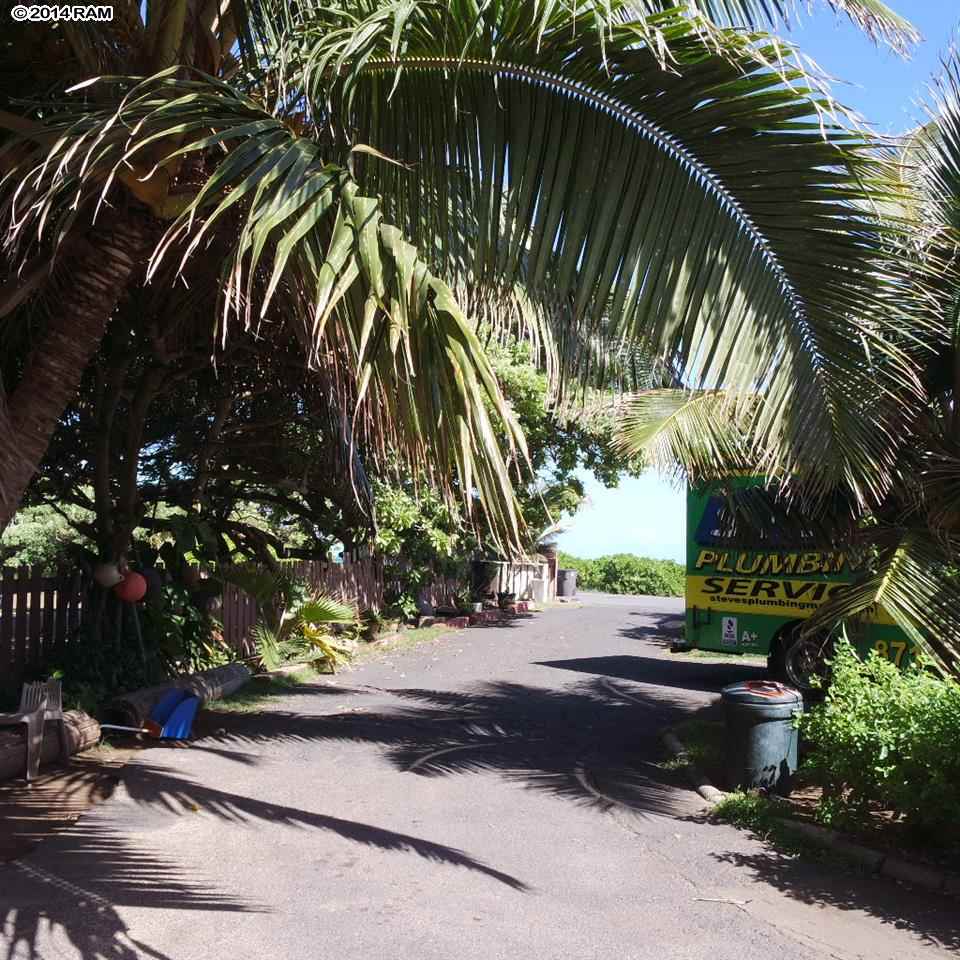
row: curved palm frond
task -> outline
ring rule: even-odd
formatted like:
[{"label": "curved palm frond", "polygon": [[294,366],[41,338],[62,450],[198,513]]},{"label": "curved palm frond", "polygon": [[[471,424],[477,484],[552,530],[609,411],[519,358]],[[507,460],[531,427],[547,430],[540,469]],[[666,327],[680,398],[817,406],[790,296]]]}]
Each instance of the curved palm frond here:
[{"label": "curved palm frond", "polygon": [[[628,4],[591,5],[510,3],[491,5],[459,0],[450,4],[345,4],[356,20],[338,31],[322,19],[302,25],[299,70],[317,115],[333,108],[353,135],[414,170],[364,158],[357,171],[365,190],[383,195],[387,213],[424,249],[451,236],[469,238],[465,263],[439,260],[441,273],[468,271],[471,282],[488,290],[523,282],[530,296],[550,306],[570,305],[561,315],[582,336],[641,343],[691,390],[724,390],[733,397],[758,397],[754,430],[763,458],[757,469],[786,479],[804,476],[814,499],[844,483],[875,500],[891,482],[894,439],[921,392],[913,361],[891,330],[890,302],[903,284],[883,245],[901,226],[881,218],[870,205],[892,203],[902,188],[869,138],[823,118],[827,105],[804,92],[802,69],[766,65],[782,57],[783,47],[733,31],[701,31],[699,22],[675,11],[640,20],[622,19]],[[898,396],[875,417],[865,417],[864,399]]]},{"label": "curved palm frond", "polygon": [[947,295],[955,299],[957,270],[955,258],[960,237],[960,52],[952,48],[943,59],[942,71],[931,81],[926,109],[927,118],[902,139],[899,149],[899,159],[905,179],[911,187],[909,197],[914,205],[913,219],[916,224],[910,239],[920,258],[932,258],[940,280],[952,288]]},{"label": "curved palm frond", "polygon": [[[357,413],[372,403],[377,416],[366,421],[392,440],[397,450],[453,492],[453,473],[469,510],[475,490],[497,536],[507,545],[519,542],[518,520],[510,480],[490,417],[498,419],[513,449],[524,450],[524,441],[473,329],[447,285],[434,274],[399,230],[383,221],[377,200],[361,194],[346,168],[330,160],[319,141],[304,136],[229,85],[198,73],[188,80],[167,71],[147,80],[103,77],[86,88],[85,110],[58,114],[32,155],[7,176],[20,179],[20,188],[6,192],[2,215],[11,222],[7,248],[24,255],[48,233],[60,239],[81,214],[95,218],[117,199],[111,188],[118,179],[169,223],[151,258],[146,277],[179,276],[191,258],[202,258],[214,235],[236,238],[220,269],[220,335],[225,338],[235,317],[249,330],[269,320],[274,298],[280,297],[313,366],[321,367],[332,348],[346,353],[355,378]],[[184,191],[179,174],[193,161],[200,160],[199,186]],[[95,100],[100,89],[105,91],[103,107]]]},{"label": "curved palm frond", "polygon": [[[789,25],[791,18],[796,18],[805,7],[809,9],[812,5],[809,1],[805,4],[798,0],[686,0],[689,7],[720,25],[733,27],[744,26],[751,29],[766,28],[776,29],[781,25]],[[904,54],[921,39],[919,32],[908,20],[878,0],[825,0],[824,4],[830,7],[835,13],[845,15],[875,42],[883,43]],[[639,0],[637,6],[650,12],[666,9],[673,5],[670,0]]]},{"label": "curved palm frond", "polygon": [[632,456],[642,455],[660,473],[697,484],[722,479],[746,469],[754,462],[749,444],[750,429],[755,403],[747,402],[738,404],[722,391],[689,391],[681,389],[661,389],[644,392],[630,398],[618,423],[613,443],[618,450]]},{"label": "curved palm frond", "polygon": [[960,634],[956,612],[960,607],[960,587],[955,560],[960,542],[946,542],[916,528],[886,528],[873,535],[869,544],[879,551],[868,570],[851,588],[824,605],[804,625],[804,632],[811,634],[826,627],[831,628],[841,621],[856,619],[882,608],[913,643],[926,653],[940,670],[956,675],[960,670]]}]

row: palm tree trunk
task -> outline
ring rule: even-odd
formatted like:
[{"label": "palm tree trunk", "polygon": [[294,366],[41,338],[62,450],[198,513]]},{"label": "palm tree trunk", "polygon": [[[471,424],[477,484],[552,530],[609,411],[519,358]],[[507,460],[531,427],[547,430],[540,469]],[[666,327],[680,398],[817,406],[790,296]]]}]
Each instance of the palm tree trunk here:
[{"label": "palm tree trunk", "polygon": [[120,218],[91,243],[76,260],[71,295],[52,316],[43,337],[29,355],[22,375],[0,416],[0,535],[10,522],[45,453],[55,427],[64,410],[76,395],[83,374],[101,342],[111,316],[131,277],[140,267],[147,249],[148,225],[140,218]]}]

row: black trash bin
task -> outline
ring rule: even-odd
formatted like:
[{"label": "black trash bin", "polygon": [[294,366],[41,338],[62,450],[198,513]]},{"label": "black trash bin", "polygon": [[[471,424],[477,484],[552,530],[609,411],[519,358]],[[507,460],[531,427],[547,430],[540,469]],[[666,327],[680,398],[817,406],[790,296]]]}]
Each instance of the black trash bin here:
[{"label": "black trash bin", "polygon": [[779,683],[764,681],[745,681],[725,687],[722,692],[728,735],[726,761],[727,782],[730,788],[764,788],[783,794],[788,793],[798,764],[799,733],[793,717],[803,709],[802,695],[796,690]]},{"label": "black trash bin", "polygon": [[557,575],[558,579],[557,592],[559,596],[568,597],[573,597],[576,593],[577,570],[573,569],[558,569]]}]

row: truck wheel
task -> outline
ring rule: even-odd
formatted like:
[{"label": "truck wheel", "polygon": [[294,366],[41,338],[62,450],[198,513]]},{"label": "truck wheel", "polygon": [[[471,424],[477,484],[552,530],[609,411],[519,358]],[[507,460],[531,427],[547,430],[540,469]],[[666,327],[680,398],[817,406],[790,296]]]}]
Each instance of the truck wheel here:
[{"label": "truck wheel", "polygon": [[821,635],[800,638],[795,635],[783,646],[783,672],[787,683],[804,692],[822,690],[827,677],[827,663],[828,647],[827,638]]}]

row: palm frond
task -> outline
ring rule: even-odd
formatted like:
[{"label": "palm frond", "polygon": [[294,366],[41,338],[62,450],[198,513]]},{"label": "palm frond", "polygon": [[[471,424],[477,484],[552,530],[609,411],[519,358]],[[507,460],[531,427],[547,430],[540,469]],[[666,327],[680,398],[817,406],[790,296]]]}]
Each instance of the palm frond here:
[{"label": "palm frond", "polygon": [[641,393],[629,399],[618,422],[613,442],[617,449],[631,456],[642,455],[659,473],[686,480],[695,485],[725,478],[743,471],[755,462],[750,446],[750,428],[757,401],[740,402],[721,391],[689,391],[681,389],[660,389]]},{"label": "palm frond", "polygon": [[250,633],[260,659],[265,669],[270,670],[279,669],[286,661],[282,641],[276,632],[261,622],[257,622],[251,629]]},{"label": "palm frond", "polygon": [[[801,0],[687,0],[687,6],[720,25],[733,27],[742,26],[752,29],[767,28],[777,29],[781,25],[789,25],[805,8],[810,9],[814,4],[809,0],[805,3]],[[874,41],[888,45],[904,55],[922,38],[915,26],[880,0],[825,0],[825,4],[838,14],[845,15]],[[637,6],[649,12],[666,9],[672,5],[672,0],[639,0]]]},{"label": "palm frond", "polygon": [[960,608],[960,579],[957,574],[957,551],[960,541],[945,541],[917,528],[887,528],[876,531],[866,546],[872,546],[876,552],[865,573],[848,590],[821,607],[804,625],[804,632],[811,634],[846,620],[854,620],[882,609],[919,649],[943,672],[957,674],[960,670],[960,627],[956,611]]},{"label": "palm frond", "polygon": [[317,594],[311,597],[297,609],[297,618],[304,623],[312,625],[354,623],[357,619],[356,607],[321,594]]},{"label": "palm frond", "polygon": [[[465,272],[473,286],[496,292],[523,283],[528,295],[582,339],[639,344],[692,390],[722,390],[741,399],[759,395],[754,432],[766,448],[764,470],[787,479],[805,473],[810,496],[825,496],[841,482],[874,499],[891,483],[894,440],[921,393],[914,362],[896,334],[912,304],[903,299],[894,325],[889,304],[903,289],[896,258],[886,256],[885,245],[903,226],[880,217],[876,209],[899,198],[903,184],[877,153],[874,140],[825,118],[830,105],[807,92],[801,68],[783,66],[783,45],[731,31],[701,32],[697,23],[674,11],[641,20],[618,20],[626,5],[612,2],[608,18],[589,5],[507,3],[488,5],[464,1],[449,5],[410,4],[401,21],[360,15],[366,4],[349,4],[358,18],[333,38],[324,24],[304,25],[300,60],[304,87],[317,113],[346,111],[352,135],[413,169],[364,158],[356,168],[364,190],[384,196],[386,213],[424,249],[455,235],[468,249],[453,261],[438,258],[441,274]],[[857,396],[899,398],[878,407],[880,415],[865,419]]]},{"label": "palm frond", "polygon": [[332,673],[336,672],[336,668],[350,660],[353,652],[353,645],[341,639],[331,637],[318,627],[314,625],[306,625],[302,632],[302,645],[301,656],[312,663],[319,671],[327,670]]}]

